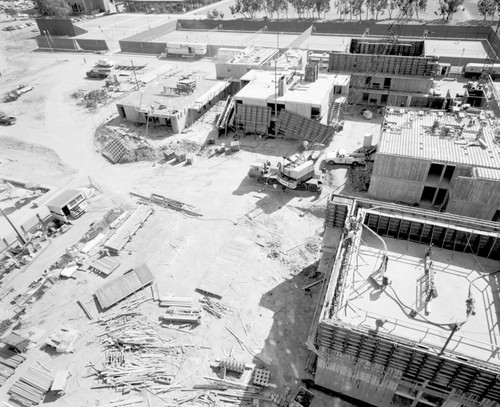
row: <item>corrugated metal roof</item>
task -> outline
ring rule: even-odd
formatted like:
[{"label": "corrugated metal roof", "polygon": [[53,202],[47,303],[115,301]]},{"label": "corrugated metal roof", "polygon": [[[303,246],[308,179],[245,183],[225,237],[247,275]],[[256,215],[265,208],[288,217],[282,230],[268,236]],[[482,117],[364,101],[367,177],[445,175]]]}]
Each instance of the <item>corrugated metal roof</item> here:
[{"label": "corrugated metal roof", "polygon": [[[455,114],[438,111],[422,111],[406,109],[388,109],[385,118],[378,150],[379,154],[395,155],[439,162],[445,162],[476,167],[500,168],[500,146],[493,141],[493,129],[487,124],[483,128],[481,123],[487,123],[478,116],[464,113]],[[438,125],[435,134],[431,134],[431,128],[437,120]],[[482,135],[479,142],[476,137],[482,128]],[[450,131],[446,134],[442,133],[440,129],[446,128]]]},{"label": "corrugated metal roof", "polygon": [[485,179],[494,180],[500,181],[500,169],[486,168],[479,167],[475,168],[475,173],[477,178],[481,178]]}]

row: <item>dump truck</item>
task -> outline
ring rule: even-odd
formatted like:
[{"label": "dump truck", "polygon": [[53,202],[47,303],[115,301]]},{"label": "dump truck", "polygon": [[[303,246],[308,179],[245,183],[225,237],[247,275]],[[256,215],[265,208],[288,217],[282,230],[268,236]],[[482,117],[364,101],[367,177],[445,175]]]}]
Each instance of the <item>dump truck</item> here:
[{"label": "dump truck", "polygon": [[5,101],[14,101],[18,99],[21,95],[30,91],[33,90],[33,87],[28,85],[20,85],[18,88],[7,93],[4,98]]},{"label": "dump truck", "polygon": [[350,165],[354,167],[366,164],[366,153],[347,153],[345,149],[340,149],[332,152],[327,152],[325,156],[325,160],[327,164],[333,165],[337,164]]},{"label": "dump truck", "polygon": [[321,192],[322,186],[321,176],[317,175],[314,169],[314,161],[308,160],[299,164],[293,162],[283,165],[280,162],[275,165],[271,165],[270,161],[255,163],[251,165],[248,175],[251,178],[257,178],[258,183],[274,186],[282,185],[282,187],[300,191]]}]

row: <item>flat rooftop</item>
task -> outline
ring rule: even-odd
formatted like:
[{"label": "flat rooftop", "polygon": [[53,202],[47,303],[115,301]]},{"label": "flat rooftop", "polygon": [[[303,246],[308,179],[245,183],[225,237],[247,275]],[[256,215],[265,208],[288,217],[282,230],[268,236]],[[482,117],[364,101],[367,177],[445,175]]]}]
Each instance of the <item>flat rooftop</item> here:
[{"label": "flat rooftop", "polygon": [[300,44],[299,48],[301,49],[319,52],[348,52],[351,41],[351,37],[338,36],[326,35],[312,35]]},{"label": "flat rooftop", "polygon": [[[377,271],[383,254],[381,240],[363,229],[359,251],[353,257],[356,267],[351,266],[352,273],[346,279],[346,290],[335,318],[350,324],[376,329],[376,320],[385,321],[379,330],[384,333],[429,345],[441,349],[450,335],[453,324],[464,322],[461,328],[455,333],[446,350],[500,365],[500,356],[496,350],[500,343],[500,327],[499,323],[500,303],[498,292],[500,288],[500,275],[487,275],[498,270],[498,262],[490,259],[478,258],[471,254],[459,253],[433,247],[431,258],[433,262],[434,282],[438,296],[431,300],[427,315],[425,308],[426,286],[428,278],[424,271],[424,256],[427,246],[407,241],[384,237],[389,259],[386,274],[392,284],[383,290],[378,289],[375,284],[370,283],[370,275],[381,284],[381,276]],[[466,300],[469,296],[469,289],[475,302],[475,314],[467,318]],[[408,317],[411,310],[415,310],[419,313],[413,318]]]},{"label": "flat rooftop", "polygon": [[[283,96],[278,96],[277,101],[283,103],[290,102],[320,106],[325,97],[334,85],[347,86],[351,76],[340,74],[319,74],[318,79],[314,82],[309,82],[299,81],[286,90]],[[243,81],[251,81],[235,95],[236,100],[245,100],[274,101],[275,93],[275,78],[276,76],[274,71],[267,71],[251,70],[240,79]],[[289,71],[282,71],[277,74],[278,78],[281,74],[289,75],[293,74]]]},{"label": "flat rooftop", "polygon": [[427,56],[431,55],[435,56],[459,58],[461,57],[466,58],[487,58],[488,54],[485,47],[485,43],[482,41],[450,40],[433,40],[425,39],[425,55]]},{"label": "flat rooftop", "polygon": [[174,31],[154,39],[154,42],[183,42],[202,43],[215,46],[234,47],[245,47],[252,46],[270,48],[277,48],[278,40],[280,48],[287,48],[299,35],[287,34],[279,35],[279,41],[277,34],[265,33],[243,32],[221,31]]},{"label": "flat rooftop", "polygon": [[245,49],[240,53],[236,55],[225,63],[230,64],[261,64],[268,61],[269,59],[277,53],[277,50],[268,48],[258,48],[250,47]]},{"label": "flat rooftop", "polygon": [[[485,116],[463,112],[451,113],[440,111],[411,109],[405,108],[387,108],[377,153],[391,155],[404,156],[419,159],[498,169],[500,165],[500,146],[494,142],[494,133]],[[435,122],[439,125],[432,134],[431,129]],[[484,128],[481,123],[485,124]]]},{"label": "flat rooftop", "polygon": [[87,39],[120,40],[160,26],[175,19],[171,16],[150,14],[144,15],[132,13],[120,13],[107,16],[103,16],[98,18],[90,18],[74,23],[74,25],[88,31],[88,32],[77,37]]},{"label": "flat rooftop", "polygon": [[136,91],[127,96],[116,104],[141,107],[147,108],[152,107],[156,108],[161,105],[173,110],[177,110],[186,109],[194,106],[196,102],[209,98],[211,91],[218,93],[217,90],[221,91],[228,82],[212,79],[208,79],[200,77],[196,77],[196,87],[193,93],[189,94],[176,94],[169,89],[176,88],[178,81],[187,76],[183,72],[179,72],[171,76],[161,77],[140,90]]}]

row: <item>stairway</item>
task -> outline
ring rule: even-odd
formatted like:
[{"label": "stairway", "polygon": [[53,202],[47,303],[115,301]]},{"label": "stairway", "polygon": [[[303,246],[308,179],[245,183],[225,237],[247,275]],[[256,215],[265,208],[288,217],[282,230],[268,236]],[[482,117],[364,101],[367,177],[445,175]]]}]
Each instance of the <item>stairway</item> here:
[{"label": "stairway", "polygon": [[341,97],[337,99],[336,99],[332,107],[328,123],[331,125],[340,121],[340,115],[341,107],[345,102],[346,101],[345,97]]}]

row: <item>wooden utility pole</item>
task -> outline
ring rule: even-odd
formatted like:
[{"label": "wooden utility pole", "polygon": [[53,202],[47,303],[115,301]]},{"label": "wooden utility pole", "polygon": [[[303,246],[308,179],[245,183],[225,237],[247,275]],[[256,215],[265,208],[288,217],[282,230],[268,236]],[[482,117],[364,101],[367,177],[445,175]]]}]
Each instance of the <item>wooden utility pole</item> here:
[{"label": "wooden utility pole", "polygon": [[15,226],[10,220],[3,210],[0,207],[0,211],[1,213],[17,234],[18,238],[23,245],[26,244],[26,240],[24,238]]}]

